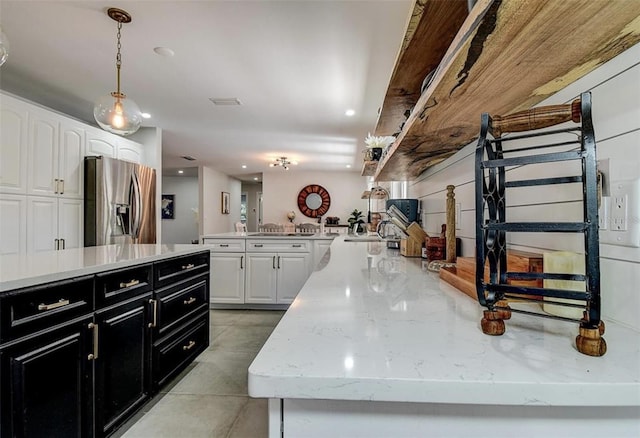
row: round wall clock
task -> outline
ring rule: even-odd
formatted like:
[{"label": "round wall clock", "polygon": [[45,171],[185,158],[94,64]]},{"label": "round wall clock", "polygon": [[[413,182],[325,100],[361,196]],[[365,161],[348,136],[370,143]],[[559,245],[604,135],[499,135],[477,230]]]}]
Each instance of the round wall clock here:
[{"label": "round wall clock", "polygon": [[298,206],[301,212],[307,217],[316,218],[324,215],[330,209],[330,196],[326,189],[319,185],[311,184],[313,185],[308,185],[301,190],[298,196]]}]

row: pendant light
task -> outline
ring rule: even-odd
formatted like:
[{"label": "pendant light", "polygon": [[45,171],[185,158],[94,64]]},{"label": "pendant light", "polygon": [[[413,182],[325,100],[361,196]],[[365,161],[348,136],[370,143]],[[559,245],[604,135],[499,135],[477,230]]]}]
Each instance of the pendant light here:
[{"label": "pendant light", "polygon": [[116,59],[117,81],[117,90],[101,97],[96,101],[93,113],[96,121],[102,129],[117,134],[125,136],[135,133],[140,128],[142,121],[142,117],[140,109],[134,101],[128,98],[120,89],[121,51],[121,32],[122,24],[131,22],[131,15],[125,11],[117,8],[109,8],[107,11],[108,16],[117,22],[117,52]]}]

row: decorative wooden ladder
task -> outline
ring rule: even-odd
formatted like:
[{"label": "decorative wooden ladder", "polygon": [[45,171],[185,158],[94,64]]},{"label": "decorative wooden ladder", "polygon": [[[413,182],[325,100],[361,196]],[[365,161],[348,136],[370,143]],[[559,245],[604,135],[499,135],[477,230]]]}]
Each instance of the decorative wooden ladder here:
[{"label": "decorative wooden ladder", "polygon": [[[576,346],[581,353],[593,356],[603,356],[606,351],[606,344],[602,336],[605,327],[600,318],[600,284],[596,147],[591,115],[591,95],[584,93],[570,104],[540,107],[503,117],[486,114],[481,115],[481,129],[476,152],[475,184],[476,198],[476,289],[479,302],[486,308],[481,324],[483,332],[490,335],[502,335],[505,330],[504,320],[510,318],[513,312],[580,323]],[[531,272],[511,272],[507,270],[507,234],[521,232],[582,233],[584,238],[585,275]],[[583,222],[508,222],[506,214],[508,188],[582,183]],[[582,168],[582,174],[547,178],[507,181],[507,168],[580,159]],[[549,304],[583,308],[583,317],[579,319],[551,315],[533,310],[527,310],[509,306],[515,302],[538,302],[541,297]],[[508,284],[513,280],[535,280],[539,279],[580,281],[585,283],[585,291],[556,289]],[[526,146],[503,150],[503,143],[530,138]],[[569,121],[576,123],[568,128],[536,131]],[[502,137],[505,132],[526,132],[518,135]],[[487,263],[490,277],[486,281],[483,275]],[[563,137],[563,141],[557,141],[557,137]],[[554,148],[550,153],[546,148]],[[528,146],[529,141],[536,143]],[[546,139],[548,143],[540,143]]]}]

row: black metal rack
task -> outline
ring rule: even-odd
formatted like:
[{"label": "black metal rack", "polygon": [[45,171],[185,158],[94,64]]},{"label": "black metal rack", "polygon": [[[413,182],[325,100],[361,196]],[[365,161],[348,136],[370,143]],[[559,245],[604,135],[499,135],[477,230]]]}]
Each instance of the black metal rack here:
[{"label": "black metal rack", "polygon": [[[504,320],[510,318],[512,312],[558,319],[580,323],[580,332],[576,340],[578,350],[588,355],[601,356],[606,352],[606,344],[601,336],[605,332],[600,317],[600,285],[596,146],[591,114],[591,97],[588,92],[570,104],[542,107],[503,117],[483,114],[481,118],[481,130],[476,151],[475,183],[476,195],[476,288],[480,304],[487,307],[481,324],[484,334],[501,335],[505,330]],[[507,234],[522,232],[582,233],[584,238],[585,275],[524,272],[510,272],[507,268]],[[509,188],[582,183],[583,220],[579,222],[508,222],[506,213]],[[522,180],[508,180],[508,170],[528,165],[577,160],[581,163],[582,174]],[[575,319],[547,314],[540,311],[515,308],[508,304],[518,301],[540,303],[541,297],[549,304],[584,308],[583,318]],[[581,281],[585,283],[585,291],[518,286],[509,284],[511,280],[537,280],[541,279]],[[571,121],[575,124],[567,128],[540,131],[540,129]],[[503,144],[519,140],[526,141],[526,146],[503,149]],[[529,132],[506,137],[501,136],[505,132],[525,132]],[[486,263],[489,268],[489,279],[485,281],[484,275]],[[578,300],[570,303],[556,299]]]}]

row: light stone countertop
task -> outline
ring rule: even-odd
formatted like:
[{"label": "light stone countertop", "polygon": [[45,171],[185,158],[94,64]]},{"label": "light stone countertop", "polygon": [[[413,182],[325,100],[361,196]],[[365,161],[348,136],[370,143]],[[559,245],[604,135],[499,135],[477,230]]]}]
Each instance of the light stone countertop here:
[{"label": "light stone countertop", "polygon": [[577,352],[574,339],[578,331],[577,324],[517,314],[506,322],[506,334],[495,337],[484,335],[479,325],[483,309],[476,301],[440,280],[437,274],[428,272],[422,260],[401,257],[396,250],[387,250],[384,243],[345,242],[341,237],[334,240],[325,258],[330,258],[325,268],[314,272],[249,368],[249,394],[253,397],[305,399],[325,399],[506,405],[592,406],[640,406],[640,333],[607,320],[605,337],[609,351],[602,357],[590,357]]},{"label": "light stone countertop", "polygon": [[203,245],[179,244],[170,245],[156,244],[127,244],[125,245],[110,245],[41,252],[33,254],[11,255],[0,256],[0,292],[11,290],[64,279],[106,271],[198,252],[208,250],[209,246]]}]

